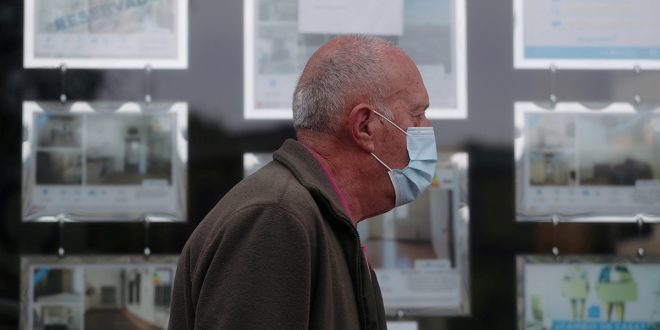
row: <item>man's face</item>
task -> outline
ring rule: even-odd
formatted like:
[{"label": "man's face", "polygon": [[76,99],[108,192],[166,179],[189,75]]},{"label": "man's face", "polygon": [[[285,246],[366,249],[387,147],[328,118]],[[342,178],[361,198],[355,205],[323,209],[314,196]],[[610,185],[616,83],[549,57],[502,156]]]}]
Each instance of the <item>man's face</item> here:
[{"label": "man's face", "polygon": [[[398,54],[394,58],[388,74],[391,88],[385,98],[385,106],[394,114],[393,122],[405,131],[409,127],[427,127],[432,126],[424,114],[429,104],[429,97],[419,72],[413,62],[402,54]],[[406,135],[385,120],[381,120],[382,125],[377,136],[376,154],[392,168],[401,169],[407,165],[409,160],[406,143]]]}]

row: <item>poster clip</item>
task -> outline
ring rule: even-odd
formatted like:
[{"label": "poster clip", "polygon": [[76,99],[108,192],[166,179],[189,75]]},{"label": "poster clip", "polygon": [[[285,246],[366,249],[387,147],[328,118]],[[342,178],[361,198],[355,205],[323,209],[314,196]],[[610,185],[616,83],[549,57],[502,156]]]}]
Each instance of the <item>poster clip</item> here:
[{"label": "poster clip", "polygon": [[[642,102],[642,98],[640,94],[636,94],[633,98],[634,103],[636,107],[639,107],[640,106]],[[633,69],[636,76],[640,76],[642,72],[642,70],[640,66],[636,64]]]},{"label": "poster clip", "polygon": [[150,64],[146,64],[144,69],[145,77],[145,95],[144,99],[146,103],[150,103],[152,99],[151,92],[151,68]]},{"label": "poster clip", "polygon": [[65,256],[64,241],[64,223],[71,220],[70,219],[66,214],[57,214],[56,218],[58,222],[58,232],[59,240],[58,255],[61,259]]},{"label": "poster clip", "polygon": [[62,103],[66,103],[67,99],[66,90],[66,74],[67,68],[66,66],[63,62],[60,66],[60,83],[61,87],[60,102]]},{"label": "poster clip", "polygon": [[556,65],[552,64],[549,66],[550,78],[550,92],[549,101],[550,101],[553,109],[557,102],[557,97],[555,88],[555,84],[557,71]]},{"label": "poster clip", "polygon": [[557,231],[560,220],[560,217],[556,214],[551,215],[551,219],[553,227],[553,242],[552,253],[556,260],[557,259],[559,258],[559,252],[557,235]]},{"label": "poster clip", "polygon": [[642,215],[638,215],[635,217],[637,222],[638,228],[638,241],[640,245],[639,246],[637,250],[637,255],[640,259],[644,258],[645,254],[645,251],[643,246],[642,235],[643,228],[644,222],[644,216]]},{"label": "poster clip", "polygon": [[144,230],[145,234],[144,239],[144,250],[143,252],[146,259],[150,256],[151,252],[149,245],[149,229],[151,220],[149,215],[146,215],[144,219]]}]

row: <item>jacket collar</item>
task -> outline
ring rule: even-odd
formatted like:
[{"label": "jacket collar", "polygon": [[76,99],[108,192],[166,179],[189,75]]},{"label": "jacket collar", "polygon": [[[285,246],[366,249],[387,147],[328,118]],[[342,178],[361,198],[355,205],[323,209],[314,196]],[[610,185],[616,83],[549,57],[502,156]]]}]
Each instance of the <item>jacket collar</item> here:
[{"label": "jacket collar", "polygon": [[[359,291],[356,296],[360,316],[361,328],[368,328],[379,329],[385,326],[372,325],[382,323],[377,311],[379,302],[374,300],[373,287],[370,283],[371,289],[366,286],[364,272],[371,272],[368,266],[363,270],[359,270],[363,267],[364,257],[361,252],[359,234],[343,206],[328,176],[323,169],[321,164],[311,152],[302,144],[292,139],[288,139],[283,144],[273,155],[274,160],[282,164],[290,170],[297,179],[312,195],[316,199],[325,199],[325,207],[333,216],[344,222],[347,227],[351,228],[354,240],[344,241],[342,245],[348,263],[357,265],[351,273],[355,290]],[[382,306],[382,299],[380,305]]]},{"label": "jacket collar", "polygon": [[296,140],[291,139],[287,139],[279,149],[273,153],[273,158],[289,169],[303,186],[311,192],[318,195],[328,202],[330,210],[337,216],[345,219],[351,222],[348,211],[343,207],[339,196],[329,178],[316,158],[306,147]]}]

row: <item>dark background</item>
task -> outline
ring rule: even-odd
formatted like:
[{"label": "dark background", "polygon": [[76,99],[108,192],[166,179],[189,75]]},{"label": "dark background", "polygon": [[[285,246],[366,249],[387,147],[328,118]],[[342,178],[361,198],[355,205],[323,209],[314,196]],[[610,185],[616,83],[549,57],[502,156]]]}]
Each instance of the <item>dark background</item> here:
[{"label": "dark background", "polygon": [[[468,120],[433,121],[439,148],[444,151],[468,151],[470,156],[472,317],[422,320],[423,328],[462,329],[512,329],[516,328],[515,255],[531,253],[549,254],[553,245],[554,230],[550,224],[516,224],[514,215],[513,106],[514,101],[546,101],[550,93],[550,72],[541,70],[517,71],[512,68],[512,0],[467,0]],[[189,0],[189,68],[185,70],[154,70],[151,76],[151,87],[154,101],[189,101],[189,163],[188,224],[152,224],[150,231],[151,251],[155,254],[174,254],[180,251],[192,230],[208,211],[243,176],[242,156],[243,152],[274,151],[285,139],[294,136],[290,121],[243,120],[243,42],[242,1]],[[24,100],[57,100],[61,91],[59,70],[22,69],[23,2],[19,0],[2,0],[0,7],[0,329],[18,328],[19,294],[19,257],[28,254],[56,254],[59,243],[58,224],[21,222],[20,198],[21,152],[21,105]],[[660,73],[644,72],[637,74],[631,71],[559,71],[556,75],[556,93],[560,101],[631,102],[637,93],[648,103],[660,103]],[[145,74],[139,70],[69,70],[66,74],[66,93],[71,100],[141,101],[145,96]],[[64,246],[68,254],[141,254],[144,246],[144,227],[140,224],[67,224],[64,228]],[[561,252],[579,254],[614,253],[617,240],[637,238],[638,232],[635,224],[560,224],[556,234]],[[648,236],[652,229],[646,224],[641,236]]]}]

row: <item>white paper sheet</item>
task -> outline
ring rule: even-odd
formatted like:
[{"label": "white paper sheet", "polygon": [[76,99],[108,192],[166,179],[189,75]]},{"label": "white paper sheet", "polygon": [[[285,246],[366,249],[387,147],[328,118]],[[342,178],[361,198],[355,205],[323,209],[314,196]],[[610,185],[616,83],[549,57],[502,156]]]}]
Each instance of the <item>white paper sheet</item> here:
[{"label": "white paper sheet", "polygon": [[605,1],[580,0],[514,0],[515,23],[514,28],[514,43],[515,67],[522,69],[547,69],[552,65],[560,69],[619,69],[632,70],[637,66],[646,70],[660,70],[660,36],[657,32],[660,27],[660,2],[653,0]]},{"label": "white paper sheet", "polygon": [[415,321],[390,321],[388,322],[387,323],[387,329],[392,330],[418,330],[418,323]]},{"label": "white paper sheet", "polygon": [[148,66],[157,69],[186,69],[188,65],[188,27],[187,0],[106,0],[84,1],[58,0],[25,0],[24,37],[24,67],[29,68],[52,68],[64,65],[69,68],[122,69],[142,69]]},{"label": "white paper sheet", "polygon": [[[322,7],[323,3],[348,10],[350,4],[350,16],[356,11],[356,4],[346,0],[308,0],[307,4],[298,3],[301,0],[244,0],[244,118],[249,119],[292,119],[291,96],[298,78],[305,64],[313,52],[325,42],[344,32],[357,32],[378,35],[379,31],[363,31],[354,29],[354,22],[369,22],[371,16],[377,16],[391,26],[393,19],[384,19],[382,14],[369,11],[357,20],[347,16],[327,14],[328,9],[317,10],[312,7],[313,16],[306,15],[300,5]],[[430,106],[425,116],[430,119],[467,119],[467,89],[465,11],[465,0],[405,0],[402,9],[402,33],[392,40],[416,62],[429,94]],[[327,20],[324,33],[304,33],[303,24],[322,24],[321,20]],[[302,22],[310,19],[311,23]]]},{"label": "white paper sheet", "polygon": [[405,269],[375,269],[378,278],[386,308],[458,308],[461,303],[461,274],[457,271],[429,270]]},{"label": "white paper sheet", "polygon": [[344,0],[299,0],[299,32],[304,33],[337,34],[349,34],[394,35],[398,36],[403,34],[403,0],[356,0],[352,1]]}]

